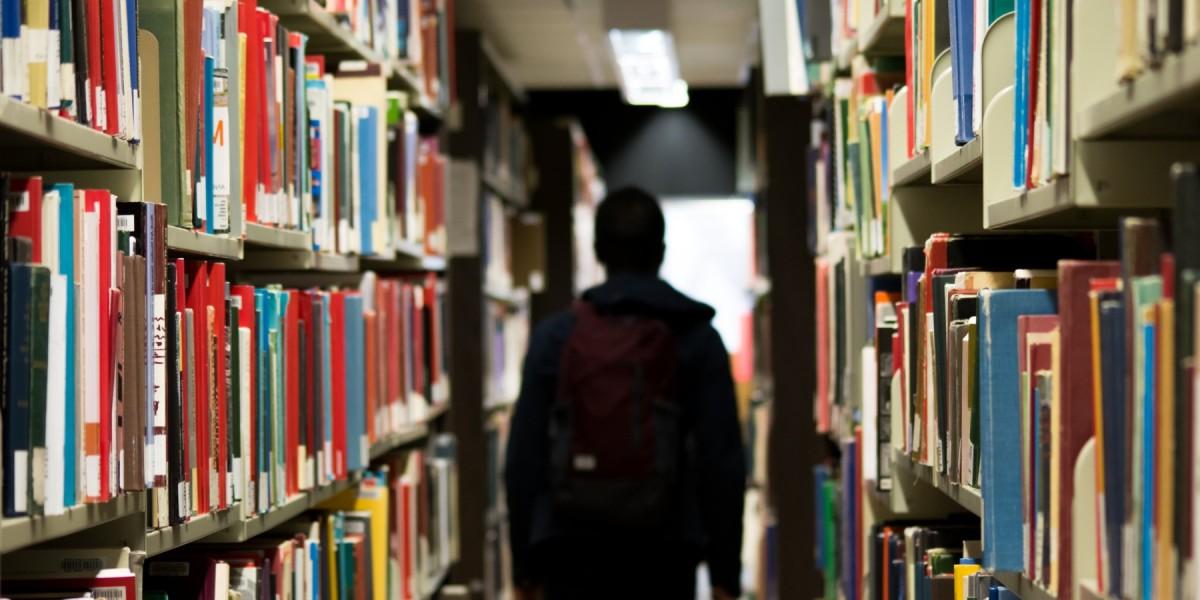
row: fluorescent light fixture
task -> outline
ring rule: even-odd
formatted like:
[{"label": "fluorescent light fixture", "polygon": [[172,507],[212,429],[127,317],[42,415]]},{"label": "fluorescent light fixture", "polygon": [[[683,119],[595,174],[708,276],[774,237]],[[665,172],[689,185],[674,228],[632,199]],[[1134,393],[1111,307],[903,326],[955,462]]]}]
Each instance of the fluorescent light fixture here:
[{"label": "fluorescent light fixture", "polygon": [[618,70],[623,97],[627,103],[635,105],[651,105],[670,108],[678,108],[688,105],[688,84],[680,78],[677,58],[672,35],[668,32],[660,29],[610,29],[608,35]]}]

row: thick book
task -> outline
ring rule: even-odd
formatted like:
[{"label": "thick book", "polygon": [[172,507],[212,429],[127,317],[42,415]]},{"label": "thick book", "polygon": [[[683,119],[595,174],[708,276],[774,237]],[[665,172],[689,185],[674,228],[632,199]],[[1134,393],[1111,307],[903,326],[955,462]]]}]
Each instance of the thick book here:
[{"label": "thick book", "polygon": [[[1060,463],[1057,467],[1061,506],[1058,510],[1061,520],[1056,523],[1061,548],[1071,548],[1075,460],[1084,443],[1094,435],[1093,397],[1092,344],[1089,291],[1092,279],[1119,277],[1120,263],[1113,261],[1062,261],[1059,266],[1058,303],[1060,310],[1061,341],[1064,359],[1060,367],[1061,395],[1059,429],[1054,432],[1057,441],[1061,444]],[[1057,595],[1063,599],[1071,598],[1074,585],[1072,561],[1060,559]]]},{"label": "thick book", "polygon": [[990,570],[1015,571],[1022,568],[1021,523],[1020,499],[1010,492],[1020,489],[1021,464],[1003,458],[1010,448],[1019,447],[1019,411],[1015,403],[1004,400],[1018,397],[1018,368],[1016,351],[1017,319],[1020,315],[1054,314],[1056,310],[1054,293],[1044,290],[985,290],[980,293],[978,325],[980,339],[979,362],[982,458],[984,503],[988,508],[984,517],[984,538],[989,540],[984,553],[984,567]]}]

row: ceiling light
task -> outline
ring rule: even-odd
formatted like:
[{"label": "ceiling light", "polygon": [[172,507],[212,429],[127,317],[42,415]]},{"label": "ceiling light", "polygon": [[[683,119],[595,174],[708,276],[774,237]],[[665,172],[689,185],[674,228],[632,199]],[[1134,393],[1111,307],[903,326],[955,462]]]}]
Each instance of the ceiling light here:
[{"label": "ceiling light", "polygon": [[679,76],[679,68],[672,34],[660,29],[610,29],[608,36],[617,66],[623,97],[627,103],[635,105],[651,105],[673,108],[686,106],[688,102],[688,86]]}]

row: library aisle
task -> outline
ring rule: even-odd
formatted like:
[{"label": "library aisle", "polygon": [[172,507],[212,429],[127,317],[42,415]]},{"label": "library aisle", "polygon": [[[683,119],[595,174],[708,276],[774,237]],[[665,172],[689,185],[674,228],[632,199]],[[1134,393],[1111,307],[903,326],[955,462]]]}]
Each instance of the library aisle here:
[{"label": "library aisle", "polygon": [[[632,599],[669,584],[684,598],[775,600],[1200,600],[1200,368],[1200,0],[0,0],[0,573],[0,599],[213,600],[519,600],[587,597],[564,576],[606,568]],[[636,380],[620,401],[651,482],[605,503],[562,482],[607,492],[616,472],[572,436],[583,430],[565,351],[543,351],[573,336],[585,294],[589,304],[648,308],[651,325],[680,341],[667,388],[685,404],[637,412],[647,367],[627,352]],[[657,280],[602,251],[605,226],[658,234],[654,217],[604,217],[605,197],[640,198],[657,198],[665,225]],[[630,525],[642,493],[665,481],[674,509]],[[608,529],[581,525],[581,505],[602,505]],[[518,447],[546,449],[533,469],[513,468]],[[614,446],[630,432],[607,425],[600,444]],[[684,351],[699,336],[724,354]]]}]

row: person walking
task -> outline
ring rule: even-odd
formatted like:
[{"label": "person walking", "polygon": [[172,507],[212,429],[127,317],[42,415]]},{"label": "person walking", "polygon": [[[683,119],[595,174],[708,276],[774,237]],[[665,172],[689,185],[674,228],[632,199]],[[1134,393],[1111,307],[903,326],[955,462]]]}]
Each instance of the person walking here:
[{"label": "person walking", "polygon": [[736,598],[740,592],[742,519],[746,476],[744,452],[728,353],[711,322],[715,310],[680,293],[658,276],[665,252],[665,220],[657,199],[638,188],[623,188],[606,196],[595,215],[595,252],[608,273],[605,283],[586,291],[571,309],[549,317],[534,328],[523,368],[523,381],[509,431],[505,475],[513,574],[518,598],[572,599],[615,598],[694,599],[698,564],[706,563],[715,599]]}]

